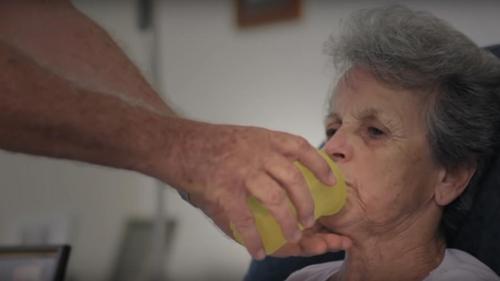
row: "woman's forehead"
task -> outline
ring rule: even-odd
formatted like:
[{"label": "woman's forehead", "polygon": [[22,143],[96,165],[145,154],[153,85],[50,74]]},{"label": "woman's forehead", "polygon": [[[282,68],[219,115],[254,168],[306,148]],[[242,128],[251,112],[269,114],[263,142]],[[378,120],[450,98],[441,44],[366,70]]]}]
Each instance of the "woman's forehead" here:
[{"label": "woman's forehead", "polygon": [[391,87],[379,81],[367,71],[363,69],[353,69],[339,81],[333,92],[330,103],[327,119],[331,119],[340,118],[344,115],[348,114],[354,118],[360,120],[364,120],[377,119],[383,121],[394,121],[417,118],[421,119],[423,111],[423,104],[418,95],[407,90]]}]

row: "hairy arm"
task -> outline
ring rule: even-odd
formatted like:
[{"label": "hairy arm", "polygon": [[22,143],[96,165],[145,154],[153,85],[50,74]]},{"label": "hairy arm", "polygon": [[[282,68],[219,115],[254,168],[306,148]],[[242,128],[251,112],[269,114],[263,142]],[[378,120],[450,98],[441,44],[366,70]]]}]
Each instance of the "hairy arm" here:
[{"label": "hairy arm", "polygon": [[142,170],[140,159],[151,159],[148,144],[152,144],[155,138],[159,138],[160,125],[171,124],[166,120],[175,118],[159,114],[153,110],[130,102],[118,96],[99,93],[79,86],[41,67],[33,60],[9,45],[0,42],[0,101],[0,147],[13,151],[80,160],[110,166],[135,170]]},{"label": "hairy arm", "polygon": [[[297,241],[300,237],[297,221],[309,226],[313,224],[313,201],[303,178],[293,164],[295,160],[303,161],[323,182],[333,184],[334,180],[327,164],[303,138],[259,128],[208,124],[179,118],[151,87],[105,31],[75,9],[67,0],[2,0],[0,7],[0,149],[82,161],[137,171],[157,178],[182,191],[188,192],[201,201],[200,207],[214,219],[220,228],[227,229],[228,221],[232,222],[241,234],[250,253],[256,257],[263,258],[262,246],[251,214],[246,205],[247,196],[254,196],[262,202],[276,218],[289,241]],[[338,248],[338,238],[332,237],[337,243],[323,243],[320,252]],[[290,252],[294,254],[312,253],[301,248]],[[289,207],[290,200],[297,209],[297,216]]]},{"label": "hairy arm", "polygon": [[[144,79],[137,68],[128,59],[106,32],[73,7],[69,1],[54,0],[50,1],[5,1],[0,2],[0,97],[1,147],[9,150],[63,158],[68,158],[121,168],[140,170],[147,156],[147,137],[157,134],[159,123],[150,122],[162,118],[174,120],[175,113],[167,106]],[[163,126],[174,123],[169,120]]]},{"label": "hairy arm", "polygon": [[140,72],[106,32],[87,17],[72,6],[69,1],[59,0],[42,1],[32,0],[21,1],[9,0],[2,0],[0,4],[0,39],[32,59],[36,63],[43,68],[81,88],[86,88],[99,93],[118,96],[131,102],[156,109],[170,115],[174,113],[144,79]]}]

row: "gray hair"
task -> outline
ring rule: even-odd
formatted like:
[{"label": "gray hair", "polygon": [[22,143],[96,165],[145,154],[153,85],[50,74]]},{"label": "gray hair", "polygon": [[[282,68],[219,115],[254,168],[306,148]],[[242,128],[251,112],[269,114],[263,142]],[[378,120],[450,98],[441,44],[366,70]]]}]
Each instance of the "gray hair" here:
[{"label": "gray hair", "polygon": [[[399,5],[390,6],[358,11],[345,23],[343,33],[337,38],[331,38],[326,46],[337,69],[343,73],[356,66],[367,68],[380,81],[389,85],[406,89],[421,95],[425,103],[425,109],[428,139],[434,160],[441,165],[450,169],[471,165],[477,167],[475,177],[481,173],[483,161],[492,156],[498,141],[500,118],[500,62],[488,52],[480,48],[464,35],[428,12],[414,11]],[[464,215],[471,207],[475,192],[470,186],[454,203],[447,206],[443,219],[444,226],[455,231],[460,223],[459,214]]]}]

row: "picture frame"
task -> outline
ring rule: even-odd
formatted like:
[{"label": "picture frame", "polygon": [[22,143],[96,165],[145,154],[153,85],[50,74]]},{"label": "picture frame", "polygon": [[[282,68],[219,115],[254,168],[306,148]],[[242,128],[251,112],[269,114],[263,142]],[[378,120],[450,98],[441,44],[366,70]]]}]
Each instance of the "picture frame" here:
[{"label": "picture frame", "polygon": [[237,18],[237,23],[239,27],[243,28],[257,26],[270,23],[294,20],[300,18],[302,6],[302,0],[236,0]]}]

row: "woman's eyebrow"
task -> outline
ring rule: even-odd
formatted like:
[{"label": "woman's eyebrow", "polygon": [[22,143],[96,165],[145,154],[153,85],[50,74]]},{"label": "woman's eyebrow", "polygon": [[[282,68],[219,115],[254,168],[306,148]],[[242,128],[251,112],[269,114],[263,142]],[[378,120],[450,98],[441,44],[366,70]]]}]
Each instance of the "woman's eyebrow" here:
[{"label": "woman's eyebrow", "polygon": [[342,120],[338,114],[334,112],[330,112],[326,117],[325,119],[325,123],[338,122],[340,122]]},{"label": "woman's eyebrow", "polygon": [[353,113],[354,118],[358,119],[358,120],[377,119],[381,114],[379,109],[372,107],[368,107],[370,108],[364,108],[364,109]]},{"label": "woman's eyebrow", "polygon": [[369,107],[354,113],[353,114],[354,118],[362,122],[373,121],[377,121],[379,122],[392,131],[401,131],[402,126],[401,119],[383,110],[377,109],[379,108]]},{"label": "woman's eyebrow", "polygon": [[[391,124],[396,121],[389,115],[384,111],[374,107],[368,107],[353,113],[354,118],[359,121],[364,121],[377,120],[383,123],[387,123],[387,125]],[[330,112],[325,119],[325,123],[342,122],[342,118],[335,112]]]},{"label": "woman's eyebrow", "polygon": [[369,120],[379,120],[381,121],[389,119],[383,111],[377,108],[371,107],[367,108],[365,108],[357,112],[353,112],[353,117],[358,120],[364,121]]}]

